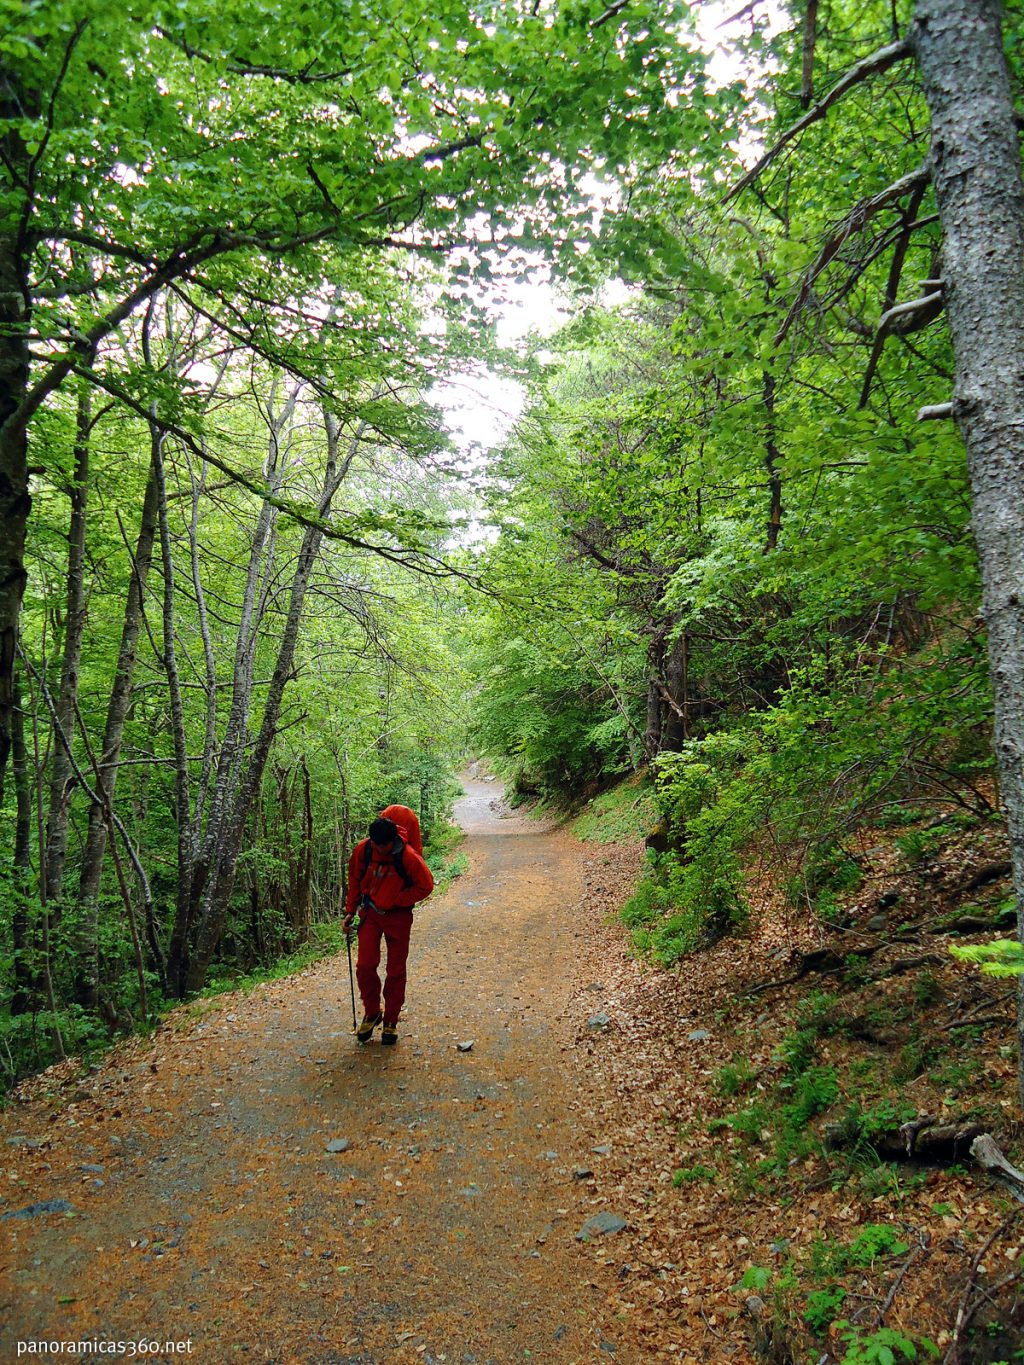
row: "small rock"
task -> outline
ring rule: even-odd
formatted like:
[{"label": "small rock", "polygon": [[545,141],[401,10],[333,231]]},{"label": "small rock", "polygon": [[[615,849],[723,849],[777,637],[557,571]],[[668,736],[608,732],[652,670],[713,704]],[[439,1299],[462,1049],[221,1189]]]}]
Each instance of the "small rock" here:
[{"label": "small rock", "polygon": [[892,890],[884,893],[878,897],[877,904],[880,910],[886,910],[891,908],[897,904],[901,898],[900,892]]},{"label": "small rock", "polygon": [[68,1200],[56,1199],[36,1203],[26,1206],[21,1209],[5,1213],[0,1216],[0,1221],[12,1219],[29,1219],[42,1214],[74,1212],[73,1206]]},{"label": "small rock", "polygon": [[745,1301],[745,1308],[749,1315],[754,1318],[759,1318],[763,1316],[765,1305],[763,1299],[756,1295],[751,1295]]},{"label": "small rock", "polygon": [[866,928],[872,932],[880,932],[885,930],[888,925],[888,917],[882,913],[874,916],[867,921]]},{"label": "small rock", "polygon": [[586,1220],[576,1235],[576,1240],[585,1241],[591,1236],[615,1234],[626,1228],[627,1224],[626,1220],[615,1214],[608,1211],[602,1211]]},{"label": "small rock", "polygon": [[608,1027],[611,1021],[610,1016],[603,1011],[598,1011],[587,1020],[587,1027],[596,1030],[602,1030]]},{"label": "small rock", "polygon": [[604,1156],[609,1155],[612,1150],[611,1146],[607,1144],[601,1144],[591,1148],[592,1153],[597,1155]]},{"label": "small rock", "polygon": [[593,1178],[593,1171],[589,1168],[585,1167],[581,1167],[573,1170],[572,1176],[574,1180],[579,1181],[587,1180]]},{"label": "small rock", "polygon": [[701,1042],[709,1040],[711,1035],[707,1030],[701,1029],[695,1029],[688,1034],[688,1041]]},{"label": "small rock", "polygon": [[617,1349],[614,1344],[605,1339],[602,1339],[599,1345],[602,1352],[611,1355],[615,1355]]},{"label": "small rock", "polygon": [[329,1140],[325,1146],[325,1150],[329,1153],[342,1153],[348,1151],[351,1145],[349,1139],[340,1138]]},{"label": "small rock", "polygon": [[100,1164],[84,1163],[80,1163],[79,1169],[85,1172],[96,1174],[102,1174],[104,1171],[104,1166]]},{"label": "small rock", "polygon": [[475,1041],[473,1038],[469,1040],[463,1041],[457,1043],[457,1051],[464,1053],[468,1053],[473,1049]]},{"label": "small rock", "polygon": [[14,1135],[5,1140],[7,1145],[24,1147],[28,1149],[39,1149],[45,1145],[45,1139],[30,1138],[25,1135]]},{"label": "small rock", "polygon": [[543,1157],[548,1160],[553,1160],[557,1159],[558,1153],[552,1150],[548,1150],[543,1153]]}]

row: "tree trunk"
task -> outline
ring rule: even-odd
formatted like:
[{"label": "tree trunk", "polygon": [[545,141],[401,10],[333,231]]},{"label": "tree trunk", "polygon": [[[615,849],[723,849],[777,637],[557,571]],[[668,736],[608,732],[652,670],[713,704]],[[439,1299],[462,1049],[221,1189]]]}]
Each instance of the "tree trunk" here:
[{"label": "tree trunk", "polygon": [[[131,700],[144,595],[152,561],[157,527],[157,488],[155,466],[152,462],[144,497],[140,527],[125,608],[119,652],[107,711],[99,772],[96,777],[111,801],[114,794],[124,728]],[[97,909],[107,838],[107,830],[102,807],[95,803],[90,809],[78,891],[78,923],[75,946],[76,967],[75,994],[79,1003],[93,1009],[98,1005]]]},{"label": "tree trunk", "polygon": [[[68,544],[66,618],[61,674],[56,705],[61,726],[70,741],[75,731],[75,713],[85,616],[84,576],[90,445],[92,416],[92,386],[82,379],[78,400]],[[70,760],[63,746],[55,742],[50,768],[44,875],[44,892],[46,901],[54,904],[53,914],[58,916],[66,854],[71,772]]]},{"label": "tree trunk", "polygon": [[647,654],[647,702],[644,747],[648,761],[652,762],[662,748],[662,701],[660,689],[664,667],[665,653],[665,640],[663,635],[659,633],[652,638]]},{"label": "tree trunk", "polygon": [[[933,180],[944,233],[943,268],[946,307],[955,355],[954,413],[966,444],[972,489],[972,527],[979,554],[995,708],[995,740],[1002,800],[1008,820],[1018,906],[1018,932],[1024,942],[1024,189],[1021,178],[1021,156],[1001,33],[1001,9],[996,0],[917,0],[911,37],[931,115],[931,160]],[[1024,980],[1021,976],[1018,1039],[1024,1059]],[[1024,1104],[1024,1063],[1019,1074],[1021,1099]]]},{"label": "tree trunk", "polygon": [[[196,924],[195,942],[184,972],[186,992],[200,990],[220,939],[234,885],[237,860],[249,812],[260,786],[277,728],[284,691],[292,674],[295,649],[309,581],[321,547],[322,532],[309,526],[304,533],[290,590],[288,612],[280,642],[259,731],[248,762],[238,784],[237,793],[215,853],[215,863],[210,869],[207,887]],[[334,497],[352,461],[338,462],[338,432],[328,424],[328,459],[318,511],[319,518],[327,518]]]},{"label": "tree trunk", "polygon": [[766,370],[763,374],[763,397],[766,417],[765,434],[765,466],[767,471],[770,502],[766,528],[767,534],[764,552],[768,553],[776,549],[782,522],[782,486],[779,468],[781,454],[776,442],[775,400],[776,392],[776,382],[773,374]]},{"label": "tree trunk", "polygon": [[[28,264],[29,252],[18,217],[17,196],[8,194],[5,222],[0,230],[0,802],[3,798],[4,778],[13,740],[14,670],[19,615],[26,581],[24,558],[26,526],[31,504],[28,486],[26,429],[18,414],[28,390],[30,361],[28,338],[31,316]],[[0,68],[0,158],[9,172],[5,179],[27,185],[29,160],[18,128],[34,114],[36,104],[19,85],[13,72]],[[10,202],[13,198],[15,212],[11,223]]]},{"label": "tree trunk", "polygon": [[31,834],[32,822],[32,790],[28,755],[25,740],[20,681],[16,672],[13,681],[12,738],[12,761],[16,800],[15,840],[13,862],[13,887],[14,909],[12,920],[12,932],[14,956],[14,990],[11,1006],[12,1015],[24,1014],[30,1009],[37,990],[32,960],[33,954],[32,932],[29,912],[32,884]]},{"label": "tree trunk", "polygon": [[[194,976],[190,961],[192,941],[210,921],[210,906],[218,894],[218,879],[224,874],[224,853],[231,845],[240,796],[252,699],[255,660],[268,589],[273,576],[275,535],[279,511],[268,499],[261,506],[251,545],[234,658],[231,701],[216,765],[204,763],[190,835],[191,851],[189,864],[181,869],[168,955],[169,972],[172,988],[180,998],[191,989]],[[294,413],[301,387],[296,383],[278,414],[273,413],[274,391],[266,402],[270,436],[264,475],[271,493],[279,492],[284,472],[282,437]],[[200,802],[207,808],[205,829],[201,829]],[[217,732],[208,725],[207,741]],[[201,969],[204,978],[209,959]],[[233,885],[234,868],[232,863],[230,878]],[[246,813],[252,806],[250,793]]]},{"label": "tree trunk", "polygon": [[665,659],[665,688],[666,696],[660,748],[664,751],[679,752],[688,738],[687,700],[688,674],[688,637],[684,632],[674,640]]},{"label": "tree trunk", "polygon": [[231,821],[217,850],[215,868],[211,869],[210,888],[198,922],[195,946],[187,965],[185,984],[188,993],[200,989],[220,939],[234,883],[236,865],[247,818],[260,783],[276,732],[284,690],[292,672],[294,653],[310,575],[318,553],[322,536],[318,530],[306,529],[291,587],[289,609],[256,743],[240,782]]}]

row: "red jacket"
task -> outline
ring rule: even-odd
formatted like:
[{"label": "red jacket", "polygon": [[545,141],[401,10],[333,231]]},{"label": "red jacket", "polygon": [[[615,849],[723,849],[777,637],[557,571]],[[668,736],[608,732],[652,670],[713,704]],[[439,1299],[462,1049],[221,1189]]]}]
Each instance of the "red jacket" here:
[{"label": "red jacket", "polygon": [[[407,887],[395,866],[396,853],[391,852],[381,858],[369,839],[365,839],[356,845],[350,858],[346,907],[346,915],[354,915],[359,907],[360,896],[368,894],[378,910],[411,909],[415,904],[429,896],[434,886],[432,874],[420,855],[404,842],[401,851],[402,862],[411,885]],[[370,862],[366,865],[366,848],[370,849]]]}]

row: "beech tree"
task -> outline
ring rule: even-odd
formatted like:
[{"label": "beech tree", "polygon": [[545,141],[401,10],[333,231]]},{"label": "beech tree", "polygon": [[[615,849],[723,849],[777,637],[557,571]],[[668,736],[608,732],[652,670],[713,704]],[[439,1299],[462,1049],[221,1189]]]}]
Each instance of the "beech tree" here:
[{"label": "beech tree", "polygon": [[[906,62],[915,62],[930,121],[928,159],[844,219],[846,232],[857,231],[879,207],[903,200],[915,206],[907,221],[909,236],[925,184],[933,187],[943,234],[938,277],[925,281],[917,296],[897,305],[894,290],[879,326],[880,341],[899,319],[904,329],[927,325],[943,307],[948,320],[955,362],[953,397],[921,408],[921,420],[955,419],[965,442],[971,479],[973,533],[980,559],[995,717],[995,744],[1002,802],[1008,820],[1018,907],[1018,939],[1024,947],[1024,610],[1024,427],[1024,377],[1019,360],[1024,334],[1024,192],[1018,124],[1006,60],[1000,0],[915,0],[907,30],[845,72],[802,118],[786,129],[729,195],[754,184],[804,130],[824,117],[852,88]],[[806,275],[798,305],[834,256],[841,236],[835,235]],[[1020,1097],[1024,1104],[1024,978],[1022,974],[1018,1015]],[[807,15],[805,51],[813,53],[812,16]],[[890,284],[900,283],[898,254]]]},{"label": "beech tree", "polygon": [[702,63],[675,38],[676,9],[650,4],[452,4],[425,14],[401,0],[344,13],[328,0],[311,0],[283,14],[274,6],[155,0],[120,13],[101,0],[34,0],[8,14],[0,45],[0,565],[0,781],[10,750],[13,672],[30,500],[31,422],[47,399],[76,371],[102,384],[103,343],[157,292],[170,288],[186,295],[236,339],[329,392],[346,350],[337,338],[312,344],[322,280],[340,280],[349,299],[335,332],[351,320],[360,347],[372,348],[386,320],[376,314],[368,259],[400,252],[439,257],[456,244],[480,245],[465,224],[483,214],[493,247],[587,238],[594,228],[576,187],[590,166],[649,162],[662,135],[690,120],[686,104],[666,100]]}]

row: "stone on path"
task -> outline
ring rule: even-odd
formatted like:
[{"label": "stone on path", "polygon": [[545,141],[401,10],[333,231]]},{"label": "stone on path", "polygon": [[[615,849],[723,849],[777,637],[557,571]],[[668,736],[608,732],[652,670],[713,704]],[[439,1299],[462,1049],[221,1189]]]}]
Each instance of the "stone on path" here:
[{"label": "stone on path", "polygon": [[0,1221],[11,1219],[28,1219],[42,1214],[55,1213],[68,1213],[74,1211],[73,1206],[68,1200],[56,1199],[32,1204],[15,1211],[11,1211],[0,1215]]},{"label": "stone on path", "polygon": [[607,1028],[611,1021],[609,1015],[603,1011],[599,1011],[590,1017],[587,1022],[587,1027],[594,1030],[602,1030]]},{"label": "stone on path", "polygon": [[615,1214],[608,1211],[602,1211],[586,1220],[576,1235],[576,1240],[584,1241],[592,1236],[613,1234],[621,1231],[626,1228],[627,1224],[626,1220]]},{"label": "stone on path", "polygon": [[344,1138],[330,1139],[326,1144],[325,1150],[329,1153],[343,1153],[350,1149],[350,1141]]}]

